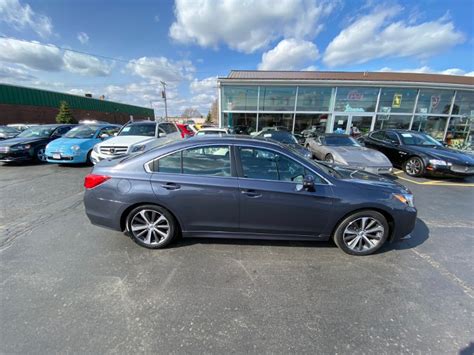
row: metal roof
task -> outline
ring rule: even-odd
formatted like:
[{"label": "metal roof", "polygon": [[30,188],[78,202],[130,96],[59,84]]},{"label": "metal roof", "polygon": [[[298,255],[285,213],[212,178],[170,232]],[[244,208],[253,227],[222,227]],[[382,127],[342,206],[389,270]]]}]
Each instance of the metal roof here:
[{"label": "metal roof", "polygon": [[385,82],[407,82],[464,85],[470,85],[474,86],[474,77],[437,74],[413,73],[387,72],[350,72],[328,71],[270,71],[248,70],[232,70],[227,77],[219,79],[253,80],[251,81],[260,80],[289,80],[302,81],[306,80],[315,81],[346,81],[362,81],[372,82],[376,81]]}]

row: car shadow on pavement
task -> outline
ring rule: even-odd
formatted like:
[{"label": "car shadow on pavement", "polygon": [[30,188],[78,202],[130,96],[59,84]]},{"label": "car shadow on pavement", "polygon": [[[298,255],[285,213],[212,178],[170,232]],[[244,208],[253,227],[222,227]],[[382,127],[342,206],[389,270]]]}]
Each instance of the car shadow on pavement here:
[{"label": "car shadow on pavement", "polygon": [[[316,248],[337,248],[333,241],[306,241],[264,240],[248,239],[194,238],[188,237],[190,238],[182,238],[170,246],[170,248],[177,248],[184,247],[196,244],[219,245],[245,245],[281,247],[293,247]],[[374,254],[379,254],[395,250],[404,250],[414,248],[424,243],[429,237],[429,230],[427,226],[422,220],[418,218],[414,230],[410,233],[409,237],[391,243],[387,243],[378,251]]]}]

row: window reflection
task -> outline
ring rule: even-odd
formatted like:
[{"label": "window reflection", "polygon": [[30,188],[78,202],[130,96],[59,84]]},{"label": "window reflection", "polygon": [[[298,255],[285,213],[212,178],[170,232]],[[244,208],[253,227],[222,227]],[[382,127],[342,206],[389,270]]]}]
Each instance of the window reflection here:
[{"label": "window reflection", "polygon": [[453,97],[454,91],[450,90],[432,90],[422,89],[419,96],[417,108],[416,112],[422,114],[449,114],[451,102]]},{"label": "window reflection", "polygon": [[296,94],[296,87],[276,87],[271,86],[267,87],[262,86],[260,89],[260,111],[294,111],[295,98]]},{"label": "window reflection", "polygon": [[386,129],[409,129],[410,124],[412,116],[410,115],[400,115],[380,114],[376,116],[376,122],[373,130]]},{"label": "window reflection", "polygon": [[413,123],[412,130],[423,132],[428,134],[434,138],[438,140],[443,140],[444,133],[446,126],[447,121],[447,117],[433,116],[416,116]]},{"label": "window reflection", "polygon": [[453,115],[461,115],[470,117],[474,117],[474,92],[458,91],[456,95],[455,102],[452,112]]},{"label": "window reflection", "polygon": [[296,114],[295,127],[294,133],[324,133],[326,130],[326,126],[328,119],[329,114]]},{"label": "window reflection", "polygon": [[231,112],[227,113],[223,113],[223,119],[222,126],[225,127],[233,128],[236,134],[249,134],[256,131],[257,115],[256,113],[236,113]]},{"label": "window reflection", "polygon": [[413,113],[414,105],[417,93],[416,89],[387,88],[382,88],[379,105],[378,111],[382,113],[398,113],[396,112],[405,113]]},{"label": "window reflection", "polygon": [[234,110],[239,111],[246,111],[257,110],[258,86],[223,86],[222,107],[222,111],[232,111]]},{"label": "window reflection", "polygon": [[348,87],[338,87],[337,92],[336,100],[335,111],[342,112],[374,112],[376,104],[379,88]]},{"label": "window reflection", "polygon": [[266,127],[278,127],[283,128],[291,132],[293,127],[293,114],[259,114],[259,122],[258,127],[260,131]]},{"label": "window reflection", "polygon": [[302,87],[300,86],[298,90],[297,111],[328,111],[332,95],[333,89],[329,87]]}]

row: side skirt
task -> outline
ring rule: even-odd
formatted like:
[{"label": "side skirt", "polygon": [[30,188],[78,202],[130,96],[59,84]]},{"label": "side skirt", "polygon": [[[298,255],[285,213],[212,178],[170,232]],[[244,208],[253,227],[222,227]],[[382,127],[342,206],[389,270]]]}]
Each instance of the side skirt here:
[{"label": "side skirt", "polygon": [[271,234],[255,233],[235,232],[213,231],[202,231],[184,232],[183,230],[183,237],[204,238],[216,238],[239,239],[271,240],[302,241],[326,241],[330,239],[330,236],[324,235],[307,236],[303,235],[279,235]]}]

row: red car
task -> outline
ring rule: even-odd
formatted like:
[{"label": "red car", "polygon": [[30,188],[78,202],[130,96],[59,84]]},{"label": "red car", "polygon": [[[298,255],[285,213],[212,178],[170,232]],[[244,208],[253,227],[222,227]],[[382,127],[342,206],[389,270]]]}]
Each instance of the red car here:
[{"label": "red car", "polygon": [[181,133],[182,138],[190,137],[194,136],[194,132],[187,126],[189,125],[183,124],[179,124],[177,123],[176,125],[179,129]]}]

